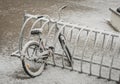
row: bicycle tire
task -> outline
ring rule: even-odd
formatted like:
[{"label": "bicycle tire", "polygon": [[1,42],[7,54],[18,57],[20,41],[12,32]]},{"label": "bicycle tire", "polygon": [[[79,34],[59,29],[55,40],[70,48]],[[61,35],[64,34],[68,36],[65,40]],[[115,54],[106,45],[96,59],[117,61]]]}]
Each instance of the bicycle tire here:
[{"label": "bicycle tire", "polygon": [[[72,57],[70,52],[67,46],[65,45],[64,51],[67,57],[69,62],[70,66],[72,66]],[[67,55],[68,55],[69,56],[67,56]]]},{"label": "bicycle tire", "polygon": [[61,35],[63,34],[60,34],[59,37],[59,41],[64,52],[67,58],[70,65],[71,67],[72,65],[72,56],[66,44],[65,43],[63,39],[62,41]]},{"label": "bicycle tire", "polygon": [[[22,60],[22,65],[25,72],[31,77],[35,77],[40,75],[43,71],[45,67],[45,63],[43,63],[45,62],[41,63],[41,67],[37,67],[40,68],[36,71],[35,72],[30,70],[31,69],[27,66],[26,61],[27,57],[25,56],[24,56]],[[39,47],[39,43],[35,41],[30,41],[26,43],[22,50],[22,54],[25,55],[25,52],[26,53],[28,48],[32,45],[34,45],[38,47]]]}]

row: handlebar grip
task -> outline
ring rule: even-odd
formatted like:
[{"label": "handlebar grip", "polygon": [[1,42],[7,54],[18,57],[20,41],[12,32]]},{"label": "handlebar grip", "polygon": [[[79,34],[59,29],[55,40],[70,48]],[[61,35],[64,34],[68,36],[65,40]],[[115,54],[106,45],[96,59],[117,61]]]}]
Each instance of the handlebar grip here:
[{"label": "handlebar grip", "polygon": [[68,6],[66,5],[62,6],[60,9],[59,7],[59,11],[60,11],[66,8]]},{"label": "handlebar grip", "polygon": [[40,18],[44,17],[45,16],[39,15],[35,15],[29,14],[25,14],[26,17],[32,17],[37,19]]}]

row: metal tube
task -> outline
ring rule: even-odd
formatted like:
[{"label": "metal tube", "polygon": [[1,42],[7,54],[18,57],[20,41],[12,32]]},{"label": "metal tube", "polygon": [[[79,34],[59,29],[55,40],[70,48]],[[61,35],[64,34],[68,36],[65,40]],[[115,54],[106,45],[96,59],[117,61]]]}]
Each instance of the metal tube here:
[{"label": "metal tube", "polygon": [[[83,31],[83,28],[80,29],[82,30],[79,30],[77,37],[76,37],[74,46],[72,52],[72,56],[73,58],[74,54],[76,48],[78,44],[78,40],[82,31]],[[73,65],[72,68],[73,70]]]},{"label": "metal tube", "polygon": [[[36,20],[33,24],[31,28],[31,31],[37,23],[43,19],[41,18],[40,18]],[[43,27],[50,21],[48,20],[42,25],[41,29],[43,29]]]},{"label": "metal tube", "polygon": [[104,46],[105,42],[106,34],[102,34],[105,35],[103,37],[103,41],[101,51]]},{"label": "metal tube", "polygon": [[112,39],[110,49],[111,51],[113,44],[114,36],[112,36]]},{"label": "metal tube", "polygon": [[[113,53],[112,58],[109,69],[109,80],[111,80],[111,76],[112,68],[114,60],[116,54],[116,52],[118,57],[118,53],[115,51],[118,49],[118,45],[120,45],[120,43],[116,43],[115,48]],[[120,37],[116,40],[120,41]],[[113,44],[113,39],[112,42]]]},{"label": "metal tube", "polygon": [[49,32],[50,23],[49,21],[48,24],[48,30]]},{"label": "metal tube", "polygon": [[53,65],[56,66],[56,64],[54,54],[52,56]]},{"label": "metal tube", "polygon": [[[30,30],[29,35],[29,39],[31,35],[31,31],[35,26],[38,22],[42,20],[42,18],[40,18],[36,20],[33,24]],[[49,23],[49,20],[48,20],[45,22],[44,23],[41,27],[42,30],[46,24]]]},{"label": "metal tube", "polygon": [[39,23],[40,21],[40,27],[42,27],[42,21],[40,19]]},{"label": "metal tube", "polygon": [[32,19],[32,17],[31,17],[27,19],[26,20],[22,26],[19,37],[19,53],[21,54],[22,47],[23,37],[24,32],[26,24],[28,24],[26,23]]},{"label": "metal tube", "polygon": [[95,43],[94,44],[93,51],[94,51],[91,57],[90,63],[91,61],[90,66],[90,76],[92,73],[92,63],[94,55],[96,52],[95,53],[95,48],[97,44],[99,38],[101,34],[101,32],[97,37],[97,33],[96,36]]},{"label": "metal tube", "polygon": [[48,38],[53,29],[54,29],[55,25],[54,23],[49,30],[48,34],[47,35],[45,40],[45,44],[44,44],[46,47],[48,40]]},{"label": "metal tube", "polygon": [[99,77],[101,77],[101,74],[102,66],[101,66],[103,62],[104,57],[105,49],[107,46],[109,42],[111,34],[109,34],[108,37],[107,41],[105,46],[103,46],[103,51],[101,60],[100,65],[99,73]]},{"label": "metal tube", "polygon": [[63,69],[65,67],[64,62],[64,50],[62,53],[62,63]]},{"label": "metal tube", "polygon": [[80,71],[82,74],[83,69],[82,71],[82,67],[83,63],[82,65],[83,62],[84,52],[87,45],[88,39],[92,31],[89,31],[89,33],[86,38],[84,45],[84,47],[82,53],[82,59],[81,57],[82,61],[81,59],[81,66],[80,64],[81,69]]},{"label": "metal tube", "polygon": [[[74,29],[74,25],[67,33],[66,38],[66,40],[68,40],[69,32],[70,32]],[[65,43],[68,44],[68,41]],[[71,36],[70,35],[70,37],[71,37]]]},{"label": "metal tube", "polygon": [[73,31],[73,30],[72,28],[70,35],[70,42],[71,42]]},{"label": "metal tube", "polygon": [[88,36],[89,31],[86,31],[87,33]]},{"label": "metal tube", "polygon": [[[97,32],[95,32],[95,37],[94,44],[95,44],[97,36]],[[101,33],[100,32],[100,34],[101,34]]]},{"label": "metal tube", "polygon": [[65,34],[65,26],[63,29],[63,34]]}]

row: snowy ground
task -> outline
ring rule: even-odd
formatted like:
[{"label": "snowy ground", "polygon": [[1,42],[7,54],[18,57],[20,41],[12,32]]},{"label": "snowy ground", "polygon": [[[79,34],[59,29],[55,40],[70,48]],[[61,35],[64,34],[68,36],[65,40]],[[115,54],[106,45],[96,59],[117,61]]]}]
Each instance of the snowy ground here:
[{"label": "snowy ground", "polygon": [[51,16],[56,18],[57,16],[56,14],[57,6],[59,7],[66,4],[68,5],[68,8],[65,9],[62,14],[62,19],[67,22],[88,26],[88,28],[95,28],[110,31],[116,32],[107,24],[106,20],[109,19],[110,19],[110,13],[109,8],[116,8],[119,6],[120,2],[119,0],[51,0],[35,0],[37,1],[30,0],[26,1],[22,0],[21,1],[15,0],[1,0],[0,3],[0,84],[7,84],[8,82],[11,84],[39,84],[37,83],[44,84],[70,84],[76,83],[74,84],[115,84],[115,82],[113,81],[109,81],[102,79],[97,79],[96,77],[85,75],[87,74],[80,74],[76,72],[72,72],[68,70],[66,70],[59,68],[55,68],[51,66],[48,66],[41,76],[34,78],[30,78],[24,73],[20,60],[16,58],[11,58],[10,55],[13,51],[17,49],[18,43],[17,45],[18,40],[19,32],[21,28],[23,15],[24,14],[24,10],[27,10],[28,13],[37,14],[47,14]]}]

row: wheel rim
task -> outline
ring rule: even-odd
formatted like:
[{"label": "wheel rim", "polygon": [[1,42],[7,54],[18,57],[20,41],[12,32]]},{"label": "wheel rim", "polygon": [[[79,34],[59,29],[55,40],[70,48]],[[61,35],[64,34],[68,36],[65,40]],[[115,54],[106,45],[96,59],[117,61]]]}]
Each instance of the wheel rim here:
[{"label": "wheel rim", "polygon": [[40,46],[33,44],[32,44],[28,46],[25,52],[24,64],[26,69],[28,72],[29,73],[33,75],[34,76],[39,75],[41,73],[44,66],[43,60],[41,59],[37,60],[39,59],[36,59],[38,56],[41,57],[40,54],[40,53],[44,51],[38,47]]}]

